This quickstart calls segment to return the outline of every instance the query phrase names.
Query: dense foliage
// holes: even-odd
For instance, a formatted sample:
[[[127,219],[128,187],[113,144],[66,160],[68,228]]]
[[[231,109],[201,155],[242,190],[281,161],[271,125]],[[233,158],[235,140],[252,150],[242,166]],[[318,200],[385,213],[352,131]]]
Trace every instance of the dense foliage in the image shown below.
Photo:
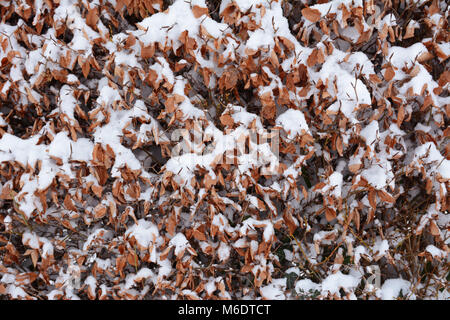
[[[448,22],[450,10],[445,0],[338,0],[334,1],[230,0],[0,0],[0,297],[7,299],[248,299],[448,299],[450,150],[448,121],[450,114],[449,81],[450,34]],[[279,133],[278,155],[265,140],[247,138],[249,131]],[[235,142],[243,137],[248,153],[238,148]],[[179,152],[180,139],[190,147]]]

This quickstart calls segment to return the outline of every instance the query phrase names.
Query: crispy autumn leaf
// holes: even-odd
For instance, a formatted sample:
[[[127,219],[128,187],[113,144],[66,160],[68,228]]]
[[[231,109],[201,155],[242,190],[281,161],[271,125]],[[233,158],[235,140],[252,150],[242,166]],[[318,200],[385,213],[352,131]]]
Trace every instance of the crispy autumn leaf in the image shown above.
[[[194,15],[195,18],[198,18],[204,15],[208,14],[208,8],[206,7],[202,7],[195,5],[194,5],[192,9],[192,11]]]
[[[321,12],[318,10],[307,7],[307,8],[302,9],[301,14],[302,12],[302,16],[303,16],[308,20],[312,22],[316,22],[320,20],[321,16]]]
[[[225,126],[229,126],[230,127],[234,124],[234,120],[233,119],[229,114],[226,113],[221,116],[220,115],[220,119],[221,123]]]
[[[143,59],[147,59],[152,58],[155,53],[155,48],[154,44],[152,44],[148,46],[144,46],[142,42],[140,42],[141,50],[141,56]]]
[[[369,202],[373,209],[376,209],[376,193],[374,189],[370,189],[368,195]]]
[[[395,75],[395,72],[392,66],[388,66],[385,71],[384,76],[385,80],[387,81],[391,81]]]
[[[91,28],[96,29],[99,18],[98,8],[96,7],[95,7],[88,10],[88,14],[86,16],[86,24],[90,26]]]
[[[436,222],[432,220],[432,222],[431,220],[429,226],[430,230],[430,233],[434,236],[440,236],[440,231],[438,226],[437,226]]]
[[[65,197],[64,201],[64,205],[68,210],[77,211],[77,210],[69,194],[68,193]]]
[[[100,219],[104,217],[107,211],[107,208],[101,204],[98,204],[94,209],[94,218],[96,219]]]
[[[338,136],[336,139],[336,149],[341,157],[342,155],[343,157],[343,146],[341,137]]]
[[[327,207],[325,210],[326,221],[327,220],[329,222],[336,218],[336,212],[333,208]]]

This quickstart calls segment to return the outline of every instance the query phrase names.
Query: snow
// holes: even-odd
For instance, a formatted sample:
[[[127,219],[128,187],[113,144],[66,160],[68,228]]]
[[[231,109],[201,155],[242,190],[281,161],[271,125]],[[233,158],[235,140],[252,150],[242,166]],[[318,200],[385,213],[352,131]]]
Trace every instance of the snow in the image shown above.
[[[285,278],[283,279],[273,279],[271,284],[264,286],[261,287],[260,290],[262,297],[267,300],[282,300],[286,299],[284,292],[284,290],[286,286],[286,280]]]
[[[393,123],[389,126],[389,131],[390,129],[391,133],[397,136],[404,136],[405,134],[405,132],[398,127],[397,124]],[[416,127],[417,129],[417,126]]]
[[[388,57],[390,57],[391,64],[401,70],[404,66],[408,68],[412,67],[417,58],[422,54],[428,52],[427,48],[421,43],[416,43],[406,48],[395,46],[389,47]],[[396,75],[398,71],[399,71],[399,74],[402,74],[400,70],[396,70]],[[404,77],[398,77],[397,79],[401,80]]]
[[[250,147],[249,153],[242,152],[235,157],[234,150],[241,148],[239,142],[245,137],[251,137],[252,132],[242,125],[232,130],[226,131],[226,134],[211,125],[202,130],[205,137],[210,136],[212,139],[208,148],[201,148],[202,141],[188,141],[193,150],[191,151],[187,148],[183,149],[184,152],[190,151],[190,153],[179,154],[173,155],[165,165],[165,169],[175,174],[174,181],[187,188],[192,188],[189,183],[194,176],[195,168],[201,167],[207,170],[210,177],[215,180],[216,175],[212,169],[218,162],[222,161],[223,154],[231,158],[235,158],[241,172],[245,172],[255,166],[259,167],[266,164],[273,172],[279,163],[276,154],[276,150],[272,149],[268,142],[256,144],[256,142],[250,140]],[[261,133],[261,139],[265,138]]]
[[[362,81],[358,79],[352,74],[358,65],[361,67],[361,63],[364,63],[363,72],[366,74],[373,73],[373,66],[371,62],[359,54],[345,63],[343,63],[346,53],[334,48],[333,54],[327,57],[319,72],[312,74],[312,78],[316,81],[320,79],[325,83],[328,81],[336,83],[336,89],[329,88],[332,94],[337,97],[337,101],[327,108],[328,112],[336,112],[341,111],[351,122],[356,123],[358,122],[354,114],[359,104],[371,104],[371,96],[367,88]]]
[[[188,247],[190,247],[189,243],[185,236],[181,233],[177,233],[170,241],[169,243],[170,245],[175,247],[175,251],[174,252],[177,257],[178,255],[178,254],[182,252]]]
[[[334,294],[339,294],[339,290],[342,288],[344,291],[349,292],[351,291],[359,285],[359,279],[353,276],[344,274],[340,271],[336,273],[328,276],[322,281],[322,292]]]
[[[126,291],[130,291],[131,288],[136,285],[136,283],[146,279],[150,279],[150,282],[155,283],[155,279],[153,271],[147,268],[143,267],[135,274],[128,274],[126,278],[125,283],[122,287],[121,290]]]
[[[0,126],[1,204],[5,209],[0,218],[6,232],[19,234],[27,256],[39,252],[38,267],[32,270],[49,284],[42,294],[50,299],[80,299],[73,282],[76,271],[89,297],[134,299],[147,298],[243,299],[338,298],[396,299],[401,294],[409,300],[419,296],[448,299],[449,290],[439,291],[438,283],[445,280],[448,257],[448,183],[450,179],[446,119],[450,97],[446,97],[448,74],[440,72],[450,52],[450,45],[441,34],[448,15],[440,0],[436,3],[408,0],[400,6],[415,17],[421,9],[430,33],[426,38],[409,37],[405,43],[402,39],[406,27],[396,14],[360,0],[314,1],[309,10],[320,16],[318,23],[308,20],[302,12],[297,25],[290,24],[293,3],[279,0],[223,0],[214,15],[196,11],[196,6],[208,10],[206,0],[168,1],[162,13],[158,3],[151,3],[156,13],[136,12],[138,1],[84,0],[35,1],[21,2],[0,0],[18,14],[0,23]],[[358,289],[386,263],[402,265],[406,262],[402,243],[410,233],[423,234],[423,246],[415,253],[424,261],[433,260],[433,276],[424,293],[417,279],[387,279],[381,288]],[[384,213],[369,221],[375,192],[376,209],[396,217],[404,200],[415,204],[426,188],[432,200],[406,231],[387,221]],[[1,288],[7,298],[28,298],[27,264],[18,267],[14,261],[2,269]],[[227,275],[250,271],[254,281],[237,290],[226,285],[226,277],[206,274],[204,255]],[[312,277],[301,265],[305,257],[322,274],[322,278]],[[307,236],[296,240],[282,235],[294,227],[304,229]],[[101,18],[91,28],[85,15],[95,6]],[[117,25],[110,9],[118,9],[117,15],[132,15],[135,23],[121,19]],[[274,147],[264,136],[255,134],[273,132],[282,142]],[[335,209],[338,219],[327,224],[323,208]],[[196,288],[189,288],[188,275],[193,269],[200,282]],[[273,99],[274,109],[266,113],[264,95]],[[99,163],[98,146],[106,151],[105,168]],[[92,217],[97,208],[107,209],[104,218]],[[338,243],[344,245],[325,263],[325,259]],[[410,20],[407,32],[422,26],[416,21]],[[6,252],[14,256],[14,244],[7,243]],[[294,273],[297,277],[293,288],[286,286]],[[50,13],[52,25],[40,27]],[[140,266],[126,265],[131,258],[140,261]],[[152,56],[143,58],[143,48],[150,48]],[[231,74],[234,87],[228,88],[227,72]],[[374,48],[359,40],[375,41]],[[192,259],[200,249],[202,259]],[[31,7],[31,21],[24,16]],[[29,33],[30,21],[37,32]],[[400,277],[390,272],[382,277]],[[205,232],[205,241],[196,232]],[[55,249],[66,253],[54,256]],[[376,60],[370,50],[378,50]],[[186,139],[177,146],[176,138]],[[393,70],[393,80],[386,75]]]
[[[326,187],[322,189],[322,192],[327,192],[328,190],[332,190],[330,193],[334,195],[335,198],[340,198],[342,194],[343,177],[342,173],[338,172],[333,172],[328,178],[329,182]]]
[[[222,242],[221,242],[219,247],[218,250],[218,256],[219,258],[222,262],[227,260],[230,256],[230,247]]]
[[[207,291],[208,295],[211,295],[216,289],[216,285],[214,280],[210,280],[206,283],[205,287],[206,293]]]
[[[128,229],[125,234],[126,237],[134,237],[139,245],[145,248],[149,248],[151,244],[156,244],[157,239],[159,235],[158,227],[151,222],[144,219],[140,219],[137,224],[135,224]]]
[[[93,276],[89,276],[85,279],[84,283],[88,286],[89,291],[93,293],[95,296],[95,290],[97,286],[97,281]]]
[[[362,173],[362,177],[367,180],[367,182],[378,190],[383,189],[387,186],[390,179],[389,179],[392,174],[392,171],[385,170],[387,169],[382,166],[377,164],[376,165],[372,165],[369,169],[365,169]]]
[[[288,134],[288,139],[293,139],[297,136],[301,136],[304,130],[305,133],[310,133],[304,115],[301,111],[292,109],[288,109],[276,119],[276,124],[281,126]]]
[[[25,298],[29,296],[29,295],[20,287],[12,284],[7,287],[6,293],[10,295],[12,297],[10,298],[16,299]]]
[[[450,42],[442,42],[444,43],[439,43],[436,45],[440,48],[447,58],[450,56]],[[441,61],[441,59],[443,58],[439,57]]]
[[[29,232],[25,232],[22,237],[22,242],[30,247],[34,249],[38,249],[40,248],[39,241],[39,237],[34,233]]]
[[[71,155],[71,159],[74,160],[88,163],[88,162],[92,160],[93,144],[89,139],[85,138],[79,138],[76,142],[70,141],[70,147],[72,151]]]
[[[245,220],[242,224],[242,226],[239,230],[241,234],[247,234],[249,230],[255,230],[255,228],[260,227],[264,227],[263,238],[266,242],[270,241],[274,233],[273,223],[269,220],[257,220],[253,218],[250,218]]]
[[[94,139],[95,143],[99,143],[105,146],[108,145],[114,150],[115,156],[115,161],[111,173],[112,177],[121,177],[120,169],[126,166],[132,170],[141,170],[142,166],[130,149],[122,145],[121,140],[123,134],[122,130],[130,124],[131,118],[136,118],[144,114],[144,111],[139,108],[139,104],[137,102],[131,110],[123,110],[111,112],[111,117],[109,123],[97,128],[94,133]],[[118,99],[115,95],[117,91],[105,85],[102,89],[109,93],[113,94],[113,98],[103,97],[99,96],[100,101],[109,103]]]
[[[184,1],[175,1],[167,12],[161,12],[154,14],[138,23],[138,30],[133,33],[136,37],[146,45],[157,42],[161,43],[172,42],[175,49],[182,45],[179,39],[182,32],[187,31],[190,37],[198,35],[200,23],[212,37],[218,37],[222,31],[226,29],[227,25],[216,22],[208,17],[201,17],[197,20],[194,16],[191,9],[192,6],[206,7],[205,0],[193,0],[188,3]]]
[[[36,146],[39,136],[34,136],[28,139],[21,139],[15,136],[8,133],[5,133],[0,140],[0,162],[16,161],[20,163],[24,167],[28,165],[34,167],[36,163],[39,158],[39,155],[43,153],[43,146]]]
[[[398,298],[401,292],[404,297],[411,292],[410,291],[411,284],[407,281],[399,278],[397,279],[389,279],[384,282],[381,288],[381,298],[384,300],[393,300]]]
[[[108,232],[108,231],[102,228],[99,228],[97,229],[89,235],[83,246],[83,250],[85,251],[88,250],[92,243],[94,241],[98,238],[103,238]]]
[[[334,230],[330,231],[326,231],[322,230],[323,231],[316,232],[313,237],[314,242],[321,242],[324,244],[330,244],[332,243],[330,239],[335,239],[336,233],[338,233]]]
[[[60,132],[54,136],[53,141],[47,146],[43,144],[37,144],[41,135],[36,135],[28,139],[21,139],[7,133],[0,139],[0,162],[17,161],[24,167],[30,166],[35,167],[40,160],[40,168],[39,173],[36,178],[27,174],[22,175],[21,180],[25,184],[22,190],[23,193],[27,192],[24,199],[25,201],[20,203],[19,207],[29,218],[35,209],[39,209],[40,205],[35,203],[35,199],[34,192],[38,190],[46,190],[51,184],[56,176],[58,168],[51,157],[59,158],[62,162],[60,170],[70,177],[75,178],[69,161],[74,160],[86,162],[92,160],[92,153],[93,145],[88,139],[82,138],[75,142],[69,139],[66,132]]]
[[[1,279],[0,280],[1,282],[6,284],[10,284],[15,282],[15,276],[12,274],[7,273],[3,274]]]
[[[362,130],[361,130],[360,134],[365,140],[366,144],[372,148],[373,149],[374,148],[374,144],[379,138],[379,128],[378,121],[373,120],[373,121]]]
[[[228,105],[229,109],[232,111],[232,115],[231,115],[235,123],[239,123],[243,125],[248,127],[254,120],[258,129],[262,129],[262,126],[260,118],[255,114],[246,111],[244,107],[233,105]]]
[[[363,0],[357,0],[355,1],[351,0],[336,0],[326,3],[322,3],[311,5],[310,8],[317,10],[320,12],[322,18],[330,14],[336,14],[335,18],[342,28],[344,25],[342,11],[340,10],[341,6],[345,6],[349,10],[352,8],[362,7]],[[304,18],[307,26],[313,23],[308,20]]]
[[[147,268],[141,268],[136,274],[134,281],[138,281],[141,279],[152,279],[154,278],[154,274],[153,271]]]
[[[379,240],[374,244],[373,248],[373,252],[375,252],[379,258],[380,257],[381,257],[388,253],[389,248],[389,244],[387,240],[385,239],[383,240]]]
[[[354,251],[354,263],[358,265],[360,260],[363,255],[367,255],[367,252],[365,247],[361,245],[360,245],[356,247]]]
[[[118,90],[111,87],[107,85],[104,85],[100,90],[99,96],[97,99],[97,103],[100,105],[109,106],[115,102],[120,100],[121,98]]]
[[[302,280],[298,280],[295,285],[295,291],[300,294],[301,293],[311,293],[317,290],[320,290],[321,286],[319,284],[315,283],[309,279],[300,279]]]
[[[397,25],[397,22],[394,14],[391,13],[386,15],[385,16],[381,21],[380,25],[395,26]]]
[[[245,0],[225,0],[221,2],[221,5],[219,11],[219,12],[223,13],[222,12],[229,4],[234,3],[238,6],[241,12],[245,12],[251,8],[249,7],[251,7],[255,5],[261,1]]]
[[[71,160],[74,160],[82,162],[88,162],[92,159],[93,143],[89,139],[83,138],[78,139],[76,142],[71,140],[66,132],[59,132],[54,138],[48,149],[48,155],[54,157],[59,158],[65,163]]]
[[[433,142],[427,142],[422,145],[416,148],[414,156],[412,163],[417,163],[419,160],[431,166],[431,172],[440,174],[442,178],[446,179],[450,179],[450,160],[445,159],[440,153]]]
[[[118,51],[116,52],[115,53],[115,60],[114,60],[116,65],[126,65],[130,67],[139,67],[138,60],[137,62],[136,56],[132,55],[133,54],[128,54],[122,51]]]
[[[425,250],[433,256],[433,258],[444,259],[448,257],[448,252],[445,251],[440,249],[433,245],[428,245]]]

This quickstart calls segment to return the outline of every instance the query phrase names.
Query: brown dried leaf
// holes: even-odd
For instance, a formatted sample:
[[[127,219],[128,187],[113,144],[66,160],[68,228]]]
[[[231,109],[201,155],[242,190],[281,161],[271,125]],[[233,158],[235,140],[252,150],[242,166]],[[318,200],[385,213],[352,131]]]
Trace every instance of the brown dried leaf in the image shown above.
[[[90,70],[90,64],[88,60],[86,59],[87,60],[83,61],[81,66],[83,75],[86,79],[87,78],[89,74]]]
[[[102,197],[102,193],[103,189],[101,186],[97,185],[93,185],[92,184],[91,189],[98,198],[101,198]]]
[[[313,191],[316,191],[325,187],[326,185],[324,182],[320,182],[314,186]]]
[[[195,229],[193,232],[193,237],[198,240],[202,241],[206,241],[207,239],[204,233],[200,232],[199,230]]]
[[[343,144],[342,139],[339,135],[336,140],[336,149],[338,152],[340,156],[343,156]]]
[[[94,218],[96,219],[100,219],[104,217],[107,211],[107,208],[102,204],[98,204],[94,209]]]
[[[99,21],[98,8],[96,7],[93,8],[88,10],[88,14],[86,16],[86,24],[95,30],[97,27],[98,19]]]
[[[310,8],[309,7],[301,10],[302,15],[308,20],[314,23],[320,20],[321,16],[321,12],[319,10]]]
[[[395,75],[395,72],[392,66],[390,66],[386,68],[384,75],[385,80],[387,81],[391,81]]]
[[[336,218],[336,211],[332,208],[328,207],[325,209],[325,213],[326,219],[329,223],[330,222]]]
[[[383,201],[391,203],[395,203],[395,201],[394,197],[387,192],[383,190],[379,190],[378,189],[377,194],[380,198]]]
[[[270,56],[270,61],[272,65],[276,68],[279,68],[279,63],[277,55],[274,50],[272,50]]]
[[[370,189],[369,193],[368,194],[368,199],[370,204],[373,209],[376,209],[376,193],[374,189]]]
[[[195,5],[194,5],[192,9],[192,11],[194,15],[195,18],[198,18],[202,16],[203,15],[207,15],[208,13],[208,8],[206,7],[202,7]]]
[[[133,46],[136,42],[136,39],[134,35],[130,33],[126,40],[124,48],[127,49],[128,49]]]
[[[296,225],[294,220],[291,214],[292,213],[286,212],[283,216],[283,218],[285,222],[289,229],[289,231],[292,235],[294,233],[297,228],[297,225]]]
[[[233,118],[227,113],[220,115],[220,120],[222,124],[222,125],[230,127],[233,126],[234,122]]]
[[[433,187],[432,180],[428,178],[426,178],[426,190],[427,194],[431,194],[432,188]]]
[[[155,52],[155,46],[153,43],[148,46],[143,46],[145,45],[141,42],[140,41],[141,51],[141,56],[143,59],[147,59],[152,58]]]
[[[39,255],[39,254],[37,250],[32,250],[30,255],[31,255],[32,262],[34,267],[36,267],[38,261]]]
[[[66,194],[66,196],[64,200],[64,205],[66,209],[76,212],[77,210],[69,194]]]
[[[440,232],[439,228],[436,223],[435,221],[431,220],[430,223],[429,228],[430,226],[430,233],[434,236],[440,236]]]
[[[260,100],[262,104],[263,108],[262,109],[262,114],[263,118],[268,119],[274,119],[276,114],[276,108],[275,103],[272,97],[271,92],[267,91],[260,96]]]
[[[281,36],[278,37],[280,41],[286,48],[288,52],[291,51],[292,51],[296,48],[295,47],[294,43],[290,41],[290,40],[285,37]]]
[[[397,118],[397,125],[400,129],[400,127],[405,117],[405,110],[402,104],[399,108]]]

